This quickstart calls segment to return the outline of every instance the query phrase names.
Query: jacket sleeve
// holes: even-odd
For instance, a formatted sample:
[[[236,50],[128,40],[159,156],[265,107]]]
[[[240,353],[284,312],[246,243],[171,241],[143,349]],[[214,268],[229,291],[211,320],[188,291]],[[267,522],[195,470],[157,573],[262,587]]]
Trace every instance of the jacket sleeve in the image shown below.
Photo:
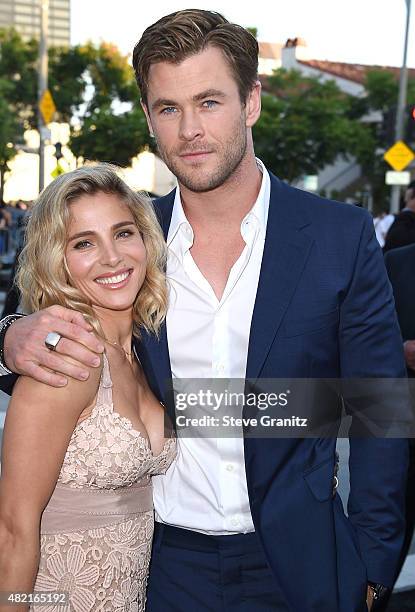
[[[362,557],[367,569],[368,580],[391,587],[395,579],[404,533],[404,501],[408,464],[408,441],[403,438],[350,437],[350,493],[348,503],[349,518],[358,536]],[[396,316],[392,291],[387,276],[380,248],[376,240],[370,215],[366,215],[363,220],[359,245],[354,264],[353,276],[341,308],[340,333],[341,378],[386,378],[397,379],[406,377],[401,336]]]
[[[9,395],[11,395],[13,390],[13,388],[19,376],[16,374],[2,374],[0,370],[0,390]]]
[[[11,373],[13,374],[7,373],[0,365],[0,390],[9,395],[11,395],[13,390],[14,385],[19,377],[17,374]],[[9,313],[3,314],[3,318],[10,314],[15,314],[12,312],[7,312]],[[3,344],[4,338],[0,337],[0,344]],[[3,355],[3,346],[1,346],[1,352]]]

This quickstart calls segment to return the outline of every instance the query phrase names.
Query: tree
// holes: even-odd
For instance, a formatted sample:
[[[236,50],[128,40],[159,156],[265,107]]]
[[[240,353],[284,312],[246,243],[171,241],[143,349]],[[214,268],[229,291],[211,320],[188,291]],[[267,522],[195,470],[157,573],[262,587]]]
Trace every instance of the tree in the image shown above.
[[[0,203],[3,202],[5,177],[6,173],[9,169],[9,162],[15,157],[17,150],[15,145],[18,140],[23,138],[23,126],[7,102],[7,94],[10,90],[12,86],[4,79],[0,79]]]
[[[362,125],[366,133],[366,140],[361,142],[356,151],[356,156],[362,167],[365,177],[370,184],[374,201],[374,214],[388,210],[390,189],[385,183],[385,172],[391,169],[383,158],[383,154],[391,143],[386,141],[382,126],[383,120],[376,122],[369,122]],[[360,116],[367,115],[379,110],[381,117],[385,117],[391,108],[396,107],[398,96],[398,75],[385,69],[373,69],[366,74],[365,85],[366,95],[359,100],[360,110]],[[408,100],[415,100],[415,79],[408,80]]]
[[[139,94],[132,69],[128,62],[128,58],[122,55],[116,47],[109,43],[102,43],[96,47],[90,43],[83,48],[89,59],[86,78],[90,81],[91,94],[82,116],[78,117],[80,123],[72,127],[69,145],[76,157],[91,160],[107,161],[126,167],[140,151],[147,149],[154,150],[154,143],[149,136],[144,114],[139,103]]]
[[[88,43],[67,48],[53,48],[48,49],[49,61],[48,84],[57,109],[55,120],[71,123],[71,146],[76,156],[86,159],[108,160],[121,165],[128,165],[141,149],[154,147],[149,139],[145,125],[145,117],[138,103],[138,93],[133,72],[127,58],[111,43],[94,44]],[[33,40],[25,43],[14,30],[0,30],[0,77],[10,84],[3,96],[5,105],[1,116],[4,122],[3,132],[8,130],[7,143],[15,144],[11,124],[17,129],[16,121],[22,126],[16,133],[21,138],[22,129],[36,128],[38,108],[37,95],[37,69],[38,43]],[[16,153],[15,147],[6,146],[4,154],[10,160]],[[6,121],[6,106],[14,116],[12,123]]]
[[[0,78],[8,82],[10,86],[4,93],[7,101],[10,106],[24,123],[27,128],[33,125],[34,107],[36,103],[37,93],[37,75],[36,71],[37,45],[36,41],[23,42],[18,33],[12,29],[0,30]]]
[[[342,92],[333,81],[322,82],[319,78],[302,76],[298,71],[287,71],[279,68],[267,81],[266,91],[262,98],[263,111],[254,129],[254,136],[256,153],[273,172],[289,181],[293,181],[307,174],[315,174],[327,165],[334,162],[337,156],[353,154],[360,139],[367,136],[358,123],[351,116],[350,97]]]
[[[14,29],[0,30],[0,77],[8,81],[11,86],[7,93],[7,100],[10,106],[15,110],[26,129],[37,127],[37,114],[38,102],[37,83],[38,41],[32,40],[25,43]],[[84,74],[90,60],[87,50],[80,45],[68,48],[50,48],[48,52],[49,60],[49,88],[57,108],[56,119],[62,121],[69,121],[73,115],[83,102],[87,85]]]
[[[139,151],[147,147],[152,148],[153,144],[149,137],[144,114],[140,108],[136,107],[124,113],[115,114],[109,105],[104,107],[97,108],[84,118],[80,128],[72,130],[70,145],[72,151],[76,157],[81,157],[85,160],[95,160],[111,162],[121,166],[128,166]]]
[[[95,110],[107,106],[112,103],[133,103],[138,101],[138,93],[132,68],[129,64],[127,56],[121,54],[117,47],[111,43],[104,42],[95,47],[92,43],[86,44],[83,48],[83,53],[88,57],[87,76],[93,88],[92,94],[88,102],[86,112],[86,116]]]

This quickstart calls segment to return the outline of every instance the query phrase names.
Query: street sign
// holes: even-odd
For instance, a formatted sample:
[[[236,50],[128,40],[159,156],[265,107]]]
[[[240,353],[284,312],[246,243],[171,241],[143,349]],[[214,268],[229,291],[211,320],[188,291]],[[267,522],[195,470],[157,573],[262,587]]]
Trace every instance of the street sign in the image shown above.
[[[58,162],[55,168],[51,173],[51,175],[54,179],[61,175],[65,173],[65,170]]]
[[[385,175],[385,183],[388,185],[408,185],[411,179],[411,175],[409,171],[403,171],[399,172],[395,171],[388,171]]]
[[[39,108],[43,118],[45,124],[50,123],[56,110],[56,107],[49,89],[46,89],[43,94],[39,103]]]
[[[394,170],[399,172],[405,168],[415,157],[415,155],[411,149],[402,141],[397,141],[384,155],[385,160]]]

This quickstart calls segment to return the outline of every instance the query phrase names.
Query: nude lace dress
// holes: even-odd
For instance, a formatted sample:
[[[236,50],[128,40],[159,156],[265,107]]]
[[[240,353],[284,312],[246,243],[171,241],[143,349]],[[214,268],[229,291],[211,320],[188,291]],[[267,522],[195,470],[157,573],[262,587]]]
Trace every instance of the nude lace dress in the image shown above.
[[[139,612],[144,611],[147,579],[154,523],[151,476],[165,473],[175,456],[176,446],[174,437],[167,440],[160,454],[153,456],[148,440],[134,429],[131,422],[113,410],[112,385],[108,361],[104,354],[104,363],[96,404],[90,416],[77,425],[70,440],[56,488],[42,516],[41,529],[41,558],[34,591],[39,592],[69,593],[69,604],[34,605],[30,608],[44,612]]]

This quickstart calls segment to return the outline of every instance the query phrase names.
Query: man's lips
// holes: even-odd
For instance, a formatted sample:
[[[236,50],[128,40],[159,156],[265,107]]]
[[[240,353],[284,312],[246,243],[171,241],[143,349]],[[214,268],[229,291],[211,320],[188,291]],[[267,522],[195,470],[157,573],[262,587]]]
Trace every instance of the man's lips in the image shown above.
[[[212,153],[212,151],[206,151],[202,150],[204,151],[191,151],[178,154],[181,158],[189,160],[193,160],[200,159]]]

